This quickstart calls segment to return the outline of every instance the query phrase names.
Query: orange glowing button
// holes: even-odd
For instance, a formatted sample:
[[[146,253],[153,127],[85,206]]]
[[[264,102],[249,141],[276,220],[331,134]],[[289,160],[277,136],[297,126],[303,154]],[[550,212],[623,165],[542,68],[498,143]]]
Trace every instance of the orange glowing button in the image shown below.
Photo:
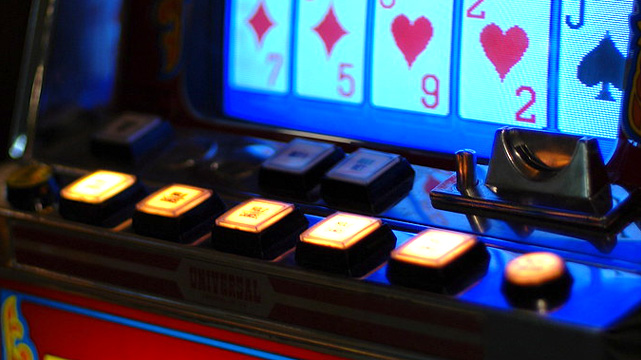
[[[546,252],[536,252],[523,255],[516,258],[509,262],[505,270],[505,279],[512,284],[519,286],[538,286],[558,280],[564,276],[566,272],[565,264],[562,258],[555,254]]]
[[[240,204],[216,219],[216,225],[232,229],[255,233],[259,233],[273,224],[284,218],[294,210],[294,205],[275,201],[259,199],[251,199]]]
[[[340,249],[346,249],[375,231],[381,227],[382,223],[380,219],[345,213],[337,213],[314,225],[300,236],[301,241],[323,246]]]
[[[210,190],[186,185],[174,184],[165,187],[148,196],[136,205],[136,210],[145,213],[167,217],[176,218],[201,204],[212,196],[213,192]]]
[[[395,260],[433,268],[441,268],[447,265],[473,247],[476,243],[476,237],[473,235],[455,232],[432,229],[428,229],[420,233],[398,248],[391,253],[391,258]]]
[[[120,193],[131,186],[136,182],[136,177],[132,175],[104,170],[99,170],[75,181],[60,191],[61,195],[64,199],[93,204],[100,204]]]

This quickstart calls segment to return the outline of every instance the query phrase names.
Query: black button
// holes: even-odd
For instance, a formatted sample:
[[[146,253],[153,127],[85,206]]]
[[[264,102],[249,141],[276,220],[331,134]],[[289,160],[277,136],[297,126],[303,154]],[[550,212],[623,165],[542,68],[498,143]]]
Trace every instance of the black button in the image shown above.
[[[36,163],[20,166],[9,175],[6,182],[7,192],[7,200],[16,209],[27,211],[36,211],[38,212],[51,207],[57,199],[58,193],[58,187],[54,175],[53,169],[48,165]]]
[[[412,190],[415,173],[410,164],[402,156],[364,149],[359,149],[330,170],[322,180],[321,185],[321,195],[328,204],[335,207],[372,213],[380,213],[406,196]]]
[[[91,150],[94,155],[100,158],[121,162],[133,163],[139,160],[153,150],[157,149],[167,142],[173,135],[173,131],[169,123],[155,116],[142,114],[130,113],[125,113],[110,123],[92,137],[91,144]]]
[[[344,158],[344,152],[335,145],[300,139],[295,139],[288,144],[274,156],[264,162],[261,166],[259,174],[259,184],[264,190],[275,194],[296,197],[310,197],[310,193],[319,183],[324,174],[339,161]]]

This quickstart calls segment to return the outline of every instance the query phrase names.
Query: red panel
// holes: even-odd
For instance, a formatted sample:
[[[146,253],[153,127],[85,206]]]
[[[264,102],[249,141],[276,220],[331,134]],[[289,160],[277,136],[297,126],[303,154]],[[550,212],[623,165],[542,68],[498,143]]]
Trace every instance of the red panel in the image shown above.
[[[143,351],[133,358],[153,358],[198,359],[202,350],[210,359],[239,358],[248,358],[224,350],[218,355],[212,356],[212,349],[208,346],[132,328],[119,324],[49,308],[23,301],[22,306],[29,326],[30,336],[35,344],[41,357],[46,354],[44,350],[66,350],[64,341],[84,349],[76,349],[72,351],[86,351],[89,357],[67,357],[74,360],[92,359],[102,359],[95,356],[96,349],[107,344],[115,349],[104,349],[109,355],[105,359],[124,359],[135,350],[141,351],[150,348],[164,349],[166,343],[181,349],[192,346],[198,357],[182,353],[173,357],[166,351],[160,351],[161,356],[153,356]],[[298,359],[319,360],[338,360],[342,358],[275,342],[247,335],[138,310],[128,307],[48,289],[37,287],[0,279],[0,287],[17,291],[63,303],[182,332]],[[127,346],[119,356],[111,356],[119,345]],[[125,337],[129,337],[135,333],[131,345]],[[53,353],[49,354],[64,357],[64,353]],[[138,332],[148,333],[142,337]]]
[[[213,347],[114,323],[39,305],[23,301],[21,307],[23,316],[28,324],[31,339],[36,346],[39,356],[52,355],[70,359],[83,359],[102,360],[147,358],[154,359],[253,359],[256,358],[223,350]]]

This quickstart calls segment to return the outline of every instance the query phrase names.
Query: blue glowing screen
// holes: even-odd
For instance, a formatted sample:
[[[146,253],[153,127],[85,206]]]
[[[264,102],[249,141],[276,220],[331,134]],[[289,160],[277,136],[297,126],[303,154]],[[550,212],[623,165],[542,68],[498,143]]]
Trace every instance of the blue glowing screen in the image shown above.
[[[506,125],[597,137],[606,156],[615,143],[624,86],[624,75],[630,37],[629,16],[633,9],[633,0],[422,0],[227,0],[226,12],[224,113],[231,117],[265,125],[409,148],[448,153],[464,148],[471,148],[488,157],[496,128]]]

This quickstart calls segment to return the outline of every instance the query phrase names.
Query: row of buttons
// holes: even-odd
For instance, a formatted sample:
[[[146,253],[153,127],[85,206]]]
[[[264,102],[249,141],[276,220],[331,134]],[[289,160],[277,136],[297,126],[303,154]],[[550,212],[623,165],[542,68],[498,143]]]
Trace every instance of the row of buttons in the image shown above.
[[[346,157],[343,151],[335,145],[295,138],[276,154],[262,164],[259,174],[259,183],[264,190],[273,194],[305,199],[313,196],[312,192],[319,184],[322,197],[329,206],[371,213],[379,213],[405,197],[413,187],[414,171],[408,161],[399,155],[364,149],[358,149]]]
[[[473,235],[436,229],[427,229],[396,248],[396,237],[389,226],[377,218],[354,214],[338,212],[309,227],[308,219],[293,204],[263,199],[250,199],[228,210],[214,191],[189,185],[177,184],[166,186],[148,195],[135,176],[100,169],[73,182],[61,190],[59,208],[61,216],[70,220],[102,226],[121,222],[131,215],[133,229],[137,234],[182,243],[190,243],[211,233],[210,247],[219,251],[263,259],[273,259],[295,247],[295,261],[302,267],[354,277],[363,276],[387,261],[387,277],[392,284],[450,294],[458,293],[482,277],[486,272],[489,260],[489,254],[484,244]],[[561,304],[568,295],[572,280],[562,259],[552,253],[531,253],[517,258],[506,266],[503,291],[513,305],[529,308],[548,308]],[[16,189],[17,182],[10,177],[8,189]]]
[[[259,182],[262,189],[272,194],[306,200],[317,199],[318,195],[316,189],[320,186],[321,196],[329,206],[371,213],[380,213],[406,196],[413,187],[414,171],[408,161],[399,155],[364,149],[359,149],[346,157],[342,149],[332,144],[300,139],[294,139],[273,156],[262,164],[259,174]],[[173,130],[168,123],[155,116],[133,113],[124,113],[109,123],[102,129],[93,135],[91,141],[91,151],[96,157],[121,163],[134,163],[148,156],[151,152],[173,137]]]

